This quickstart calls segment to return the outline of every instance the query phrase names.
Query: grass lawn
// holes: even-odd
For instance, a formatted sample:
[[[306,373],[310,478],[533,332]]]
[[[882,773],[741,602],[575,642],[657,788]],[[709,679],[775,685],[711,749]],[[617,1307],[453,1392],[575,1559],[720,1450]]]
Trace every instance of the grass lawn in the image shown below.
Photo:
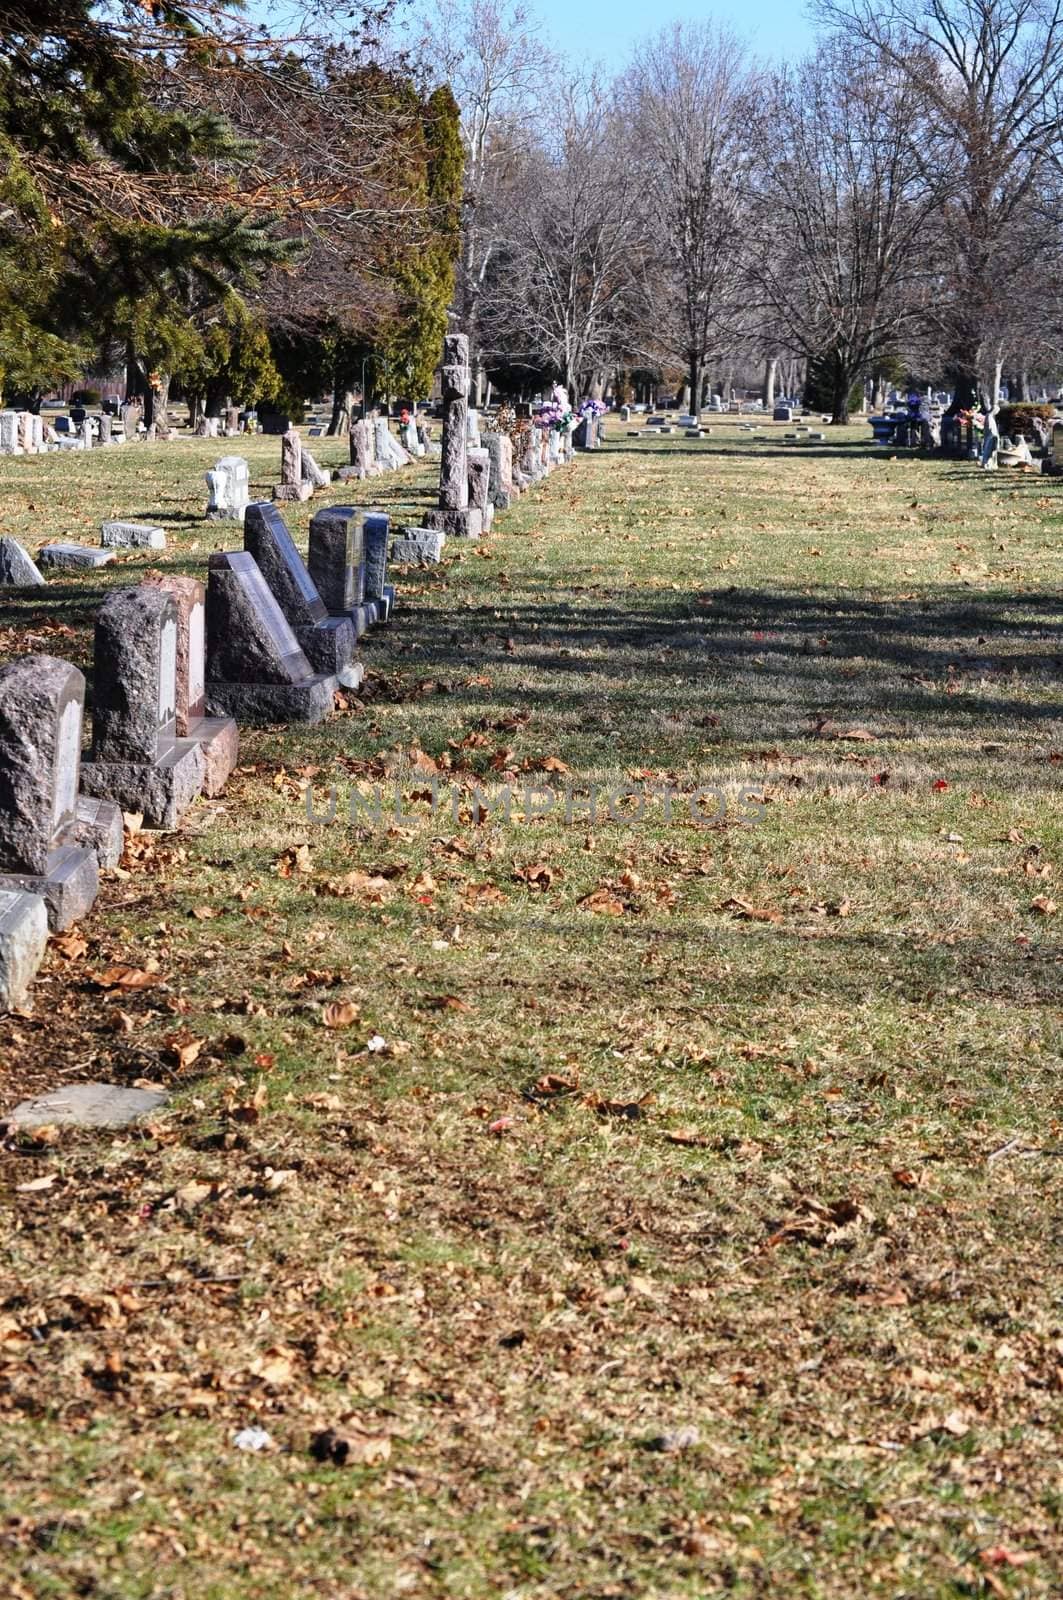
[[[1063,869],[1063,483],[874,453],[861,426],[795,449],[716,420],[710,440],[630,439],[614,419],[609,444],[519,500],[480,548],[450,542],[440,567],[399,578],[402,610],[364,646],[368,684],[322,729],[248,731],[228,793],[194,808],[179,834],[135,836],[80,936],[53,944],[30,1016],[0,1021],[0,1103],[79,1077],[172,1086],[171,1108],[136,1132],[10,1141],[0,1158],[6,1261],[0,1289],[0,1590],[14,1600],[290,1600],[290,1596],[604,1600],[608,1597],[1054,1597],[1063,1590],[1063,1116],[1059,876]],[[216,440],[0,463],[0,533],[95,540],[103,516],[152,517],[174,535],[164,558],[145,552],[0,608],[2,655],[40,648],[91,666],[91,614],[106,586],[163,564],[198,573],[229,534],[200,520]],[[361,487],[400,518],[430,502],[430,466]],[[278,440],[247,440],[255,486],[266,494],[279,460]],[[259,1454],[235,1448],[233,1434],[257,1425],[271,1441]],[[305,544],[308,507],[291,508],[290,524]]]

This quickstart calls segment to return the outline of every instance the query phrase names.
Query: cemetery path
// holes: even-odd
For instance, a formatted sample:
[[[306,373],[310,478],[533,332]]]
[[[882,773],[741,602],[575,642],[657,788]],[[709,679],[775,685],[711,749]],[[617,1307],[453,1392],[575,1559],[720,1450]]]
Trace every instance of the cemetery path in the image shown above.
[[[1056,1442],[1063,1415],[1057,1261],[1063,1211],[1059,926],[1063,489],[1043,480],[874,456],[855,427],[820,449],[759,445],[722,424],[708,441],[616,439],[520,500],[480,548],[448,542],[440,567],[400,575],[401,613],[364,647],[369,682],[324,728],[248,733],[231,786],[172,835],[138,834],[78,935],[54,942],[32,1015],[0,1022],[5,1096],[90,1078],[175,1089],[169,1109],[136,1130],[10,1140],[1,1158],[7,1232],[0,1316],[5,1593],[287,1599],[294,1594],[556,1597],[1057,1594],[1062,1542]],[[123,452],[121,461],[16,462],[0,487],[1,531],[70,536],[72,517],[173,515],[173,548],[2,606],[0,649],[45,648],[83,663],[93,604],[153,565],[196,572],[219,535],[196,517],[211,445]],[[377,488],[396,517],[419,516],[431,492],[426,475]],[[276,441],[249,441],[253,476],[266,479]],[[288,524],[305,546],[306,507],[292,507]]]

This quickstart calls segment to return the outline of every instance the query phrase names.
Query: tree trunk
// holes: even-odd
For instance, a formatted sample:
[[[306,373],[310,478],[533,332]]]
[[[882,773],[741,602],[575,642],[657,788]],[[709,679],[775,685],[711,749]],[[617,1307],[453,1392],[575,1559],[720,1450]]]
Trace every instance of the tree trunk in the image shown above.
[[[348,430],[353,416],[355,402],[353,390],[337,387],[334,391],[333,406],[327,433],[331,437],[341,435]]]
[[[1003,360],[999,355],[994,363],[991,393],[991,404],[995,406],[1000,405]]]
[[[703,375],[701,358],[699,354],[691,353],[688,359],[689,363],[688,370],[689,393],[693,404],[696,405],[700,403],[701,389]]]
[[[849,399],[853,381],[853,377],[847,365],[836,357],[832,363],[831,384],[832,425],[847,425],[850,418]]]
[[[762,395],[765,411],[773,410],[775,405],[776,379],[778,364],[778,356],[771,356],[766,363]]]

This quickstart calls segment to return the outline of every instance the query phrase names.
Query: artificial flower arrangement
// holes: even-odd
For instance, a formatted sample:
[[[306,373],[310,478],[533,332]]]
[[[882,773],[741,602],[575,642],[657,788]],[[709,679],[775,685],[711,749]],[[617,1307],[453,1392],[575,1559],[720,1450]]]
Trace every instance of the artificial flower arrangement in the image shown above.
[[[573,422],[573,416],[571,404],[567,391],[563,385],[558,384],[552,389],[551,399],[540,407],[535,420],[535,425],[545,430],[565,429]]]
[[[586,397],[579,406],[579,415],[583,418],[599,417],[605,414],[607,408],[603,402],[594,398]]]

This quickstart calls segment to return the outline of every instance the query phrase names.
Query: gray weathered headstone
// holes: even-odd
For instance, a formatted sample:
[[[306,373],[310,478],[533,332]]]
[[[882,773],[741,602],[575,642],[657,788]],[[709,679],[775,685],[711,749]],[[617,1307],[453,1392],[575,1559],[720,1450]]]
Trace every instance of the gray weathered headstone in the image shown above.
[[[250,723],[319,722],[333,709],[337,676],[315,672],[253,556],[242,551],[212,553],[208,568],[207,607],[207,711],[210,716],[231,716]]]
[[[82,766],[82,787],[88,795],[115,800],[126,811],[142,813],[146,826],[173,828],[202,790],[204,775],[203,753],[196,742],[176,737],[177,609],[173,597],[151,584],[123,588],[109,595],[97,613],[94,642],[93,725],[91,756]]]
[[[24,1008],[28,999],[30,987],[45,953],[48,937],[48,915],[44,899],[35,894],[9,889],[0,889],[0,1011],[7,1012]]]
[[[0,587],[10,587],[25,588],[41,586],[47,582],[36,565],[19,542],[11,536],[2,536],[0,540]]]
[[[479,512],[482,531],[486,533],[489,529],[493,516],[494,506],[489,497],[491,459],[488,450],[480,448],[470,448],[467,453],[467,469],[468,473],[470,510]]]
[[[478,538],[482,532],[482,518],[477,511],[470,512],[467,467],[468,430],[469,349],[467,336],[460,334],[448,334],[444,339],[441,375],[443,406],[443,433],[440,472],[439,507],[426,513],[425,526],[450,534]]]
[[[209,493],[206,515],[208,521],[228,521],[242,523],[249,497],[249,470],[247,460],[237,455],[227,455],[219,459],[205,475]]]
[[[90,910],[99,888],[96,855],[75,843],[85,679],[72,664],[45,655],[29,655],[0,668],[0,888],[23,889],[44,898],[52,931],[61,931]]]
[[[65,542],[55,542],[40,548],[37,556],[38,564],[43,567],[75,570],[101,568],[114,560],[114,551]]]
[[[301,469],[303,481],[310,484],[312,490],[328,488],[331,480],[328,474],[321,469],[310,451],[303,447],[301,454]]]
[[[397,563],[416,564],[438,563],[447,537],[442,530],[431,528],[404,527],[392,543],[391,559]]]
[[[513,460],[512,441],[507,433],[488,433],[483,436],[490,462],[489,495],[494,506],[500,510],[508,509],[514,497],[515,489],[513,478]]]
[[[155,550],[165,549],[167,541],[164,530],[154,526],[125,521],[107,521],[101,525],[101,544],[108,548],[143,548]]]
[[[281,437],[281,482],[273,489],[273,498],[278,501],[298,502],[308,500],[313,492],[313,485],[304,480],[302,468],[302,447],[298,430],[290,427]]]

